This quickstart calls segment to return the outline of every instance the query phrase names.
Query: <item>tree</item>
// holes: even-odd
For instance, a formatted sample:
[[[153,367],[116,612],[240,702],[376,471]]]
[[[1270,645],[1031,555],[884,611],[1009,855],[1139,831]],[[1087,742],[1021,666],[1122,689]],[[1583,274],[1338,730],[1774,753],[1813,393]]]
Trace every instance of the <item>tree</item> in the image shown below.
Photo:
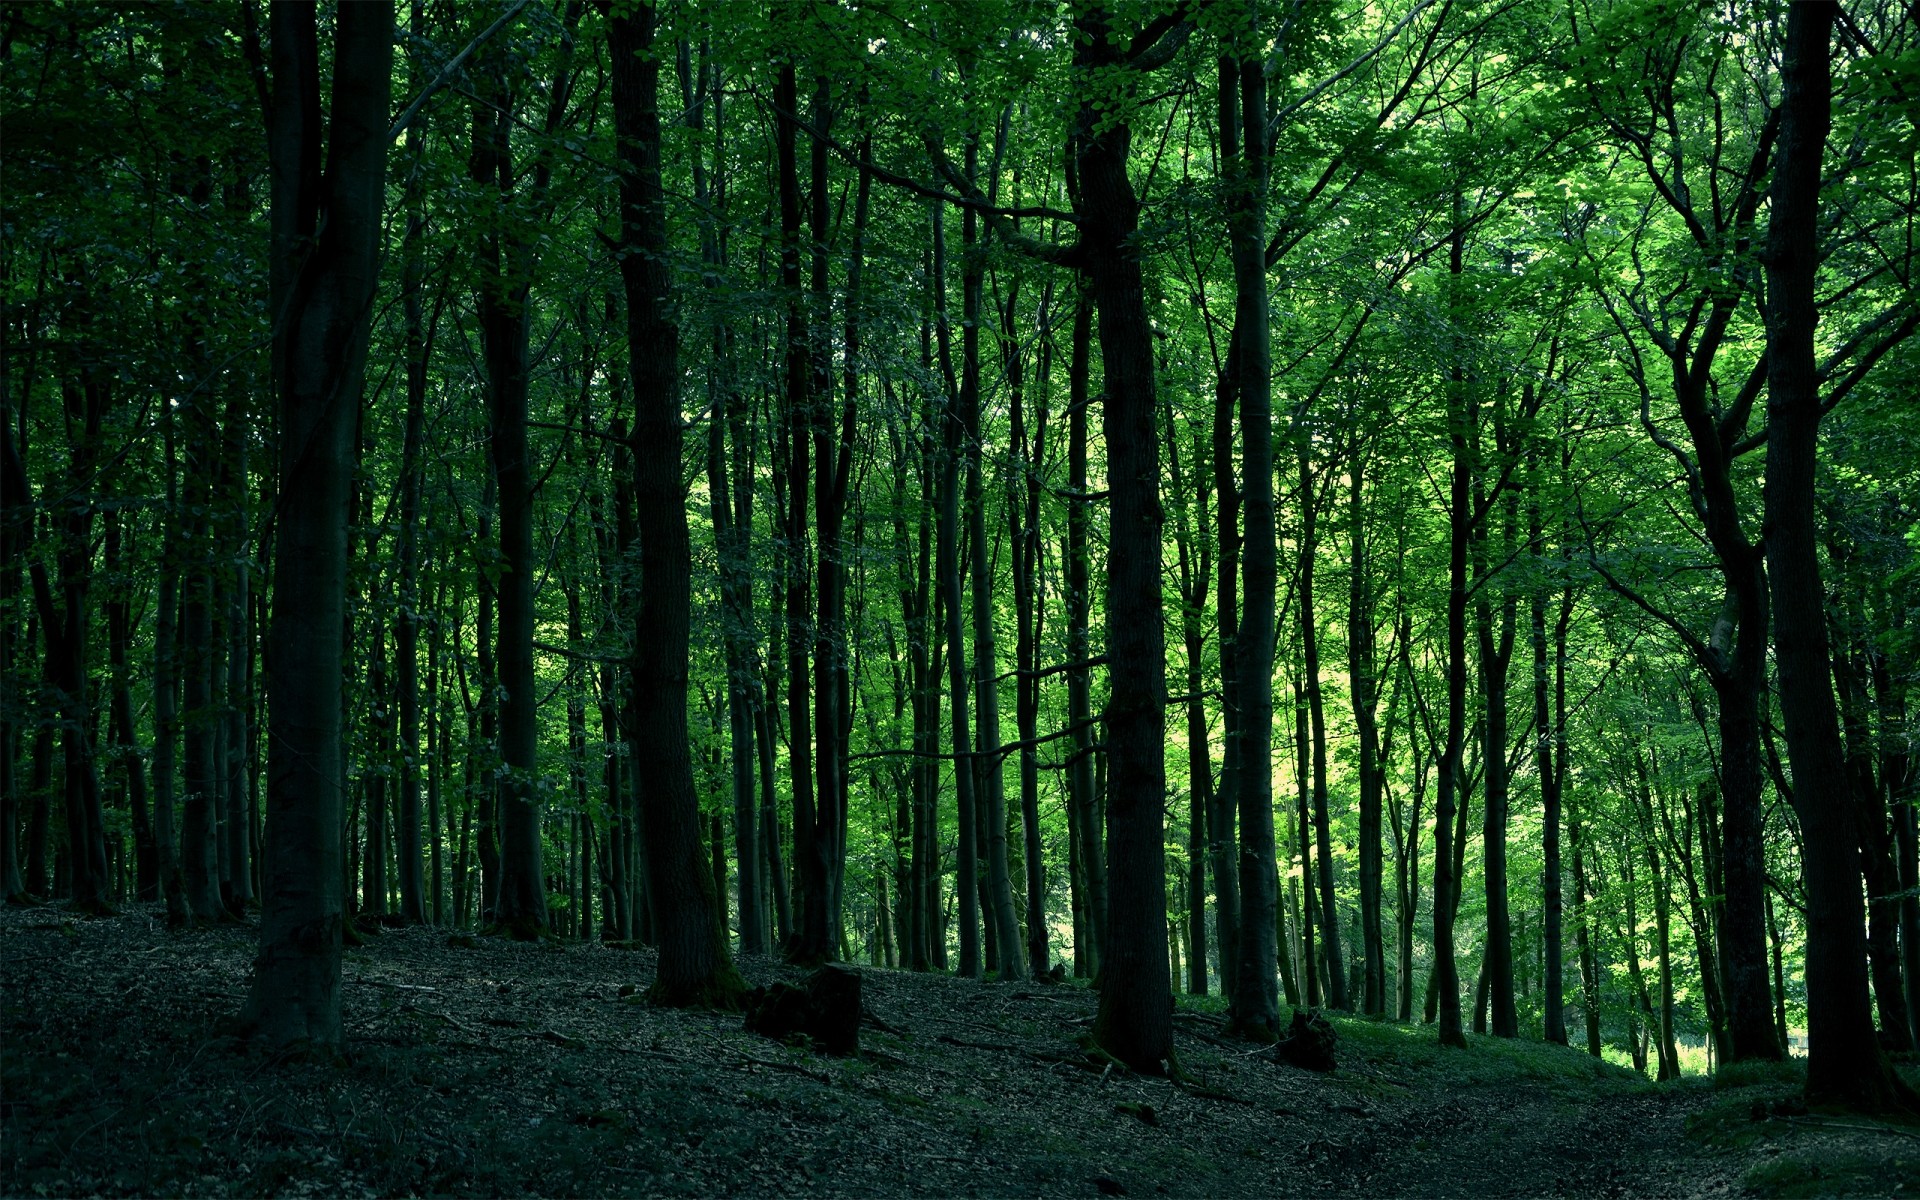
[[[341,684],[348,483],[370,326],[386,162],[393,23],[391,2],[341,5],[335,16],[332,97],[322,109],[317,10],[283,3],[270,10],[273,86],[267,129],[273,168],[273,266],[277,317],[274,327],[281,485],[275,559],[276,579],[301,581],[278,596],[269,633],[267,837],[263,859],[261,949],[241,1020],[265,1044],[334,1051],[342,1042],[339,983],[344,905],[341,871]]]
[[[724,917],[702,853],[701,822],[688,747],[687,688],[691,557],[687,524],[679,395],[679,331],[666,310],[672,281],[667,258],[666,208],[660,170],[659,61],[654,49],[660,21],[657,7],[643,4],[636,12],[610,14],[608,32],[621,167],[622,279],[627,297],[629,356],[636,412],[632,441],[642,580],[632,656],[633,721],[629,731],[636,769],[642,773],[641,808],[650,907],[655,917],[661,965],[650,995],[658,1003],[732,1007],[744,989],[727,951]]]
[[[1075,62],[1086,90],[1074,126],[1073,151],[1079,186],[1073,201],[1080,225],[1078,251],[1099,318],[1099,338],[1106,385],[1103,424],[1107,448],[1111,514],[1106,609],[1112,693],[1104,716],[1109,758],[1109,886],[1095,1036],[1106,1051],[1135,1069],[1156,1074],[1173,1053],[1164,862],[1164,633],[1160,613],[1161,523],[1156,388],[1138,245],[1139,202],[1126,170],[1132,128],[1095,102],[1116,78],[1129,88],[1135,76],[1178,51],[1189,30],[1183,21],[1163,19],[1121,46],[1106,9],[1091,6],[1077,14]]]
[[[1834,699],[1814,521],[1821,402],[1815,351],[1818,198],[1826,138],[1831,126],[1831,34],[1838,5],[1817,2],[1790,8],[1783,52],[1780,147],[1772,184],[1766,262],[1768,293],[1766,547],[1783,718],[1795,779],[1794,804],[1801,821],[1808,902],[1809,1099],[1876,1111],[1915,1102],[1891,1074],[1875,1037],[1868,994],[1857,847],[1845,791],[1847,775]]]

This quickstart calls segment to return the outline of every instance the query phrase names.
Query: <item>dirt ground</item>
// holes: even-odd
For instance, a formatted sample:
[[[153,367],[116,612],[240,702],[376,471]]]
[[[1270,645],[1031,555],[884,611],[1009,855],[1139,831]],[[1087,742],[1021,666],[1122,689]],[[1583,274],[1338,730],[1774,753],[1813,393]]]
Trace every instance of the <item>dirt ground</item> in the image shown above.
[[[862,1054],[837,1060],[745,1032],[739,1015],[653,1009],[639,998],[654,973],[652,953],[584,945],[524,945],[421,928],[390,931],[347,953],[344,990],[350,1050],[345,1063],[281,1062],[247,1050],[222,1029],[241,1002],[256,933],[247,927],[170,934],[153,908],[134,907],[113,918],[83,921],[54,908],[0,912],[0,1195],[720,1195],[1535,1196],[1898,1195],[1920,1188],[1920,1129],[1792,1112],[1786,1072],[1719,1089],[1703,1082],[1658,1087],[1564,1047],[1476,1039],[1468,1052],[1439,1052],[1429,1031],[1340,1019],[1339,1070],[1323,1076],[1276,1063],[1264,1049],[1225,1039],[1216,1017],[1190,1010],[1177,1015],[1178,1049],[1193,1086],[1087,1066],[1074,1041],[1090,1027],[1097,997],[1079,985],[981,983],[865,968]],[[740,964],[751,984],[800,977],[772,959]]]

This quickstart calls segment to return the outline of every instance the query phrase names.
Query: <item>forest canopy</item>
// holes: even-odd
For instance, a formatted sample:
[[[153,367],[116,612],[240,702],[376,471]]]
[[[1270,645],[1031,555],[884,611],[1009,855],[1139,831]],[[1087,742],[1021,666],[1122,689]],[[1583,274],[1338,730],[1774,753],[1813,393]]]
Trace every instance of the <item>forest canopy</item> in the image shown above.
[[[1920,728],[1908,698],[1920,677],[1919,18],[1911,4],[1661,0],[789,0],[10,5],[0,17],[5,348],[0,360],[0,880],[8,903],[160,904],[176,926],[258,920],[261,941],[240,1021],[267,1045],[339,1047],[341,946],[399,923],[659,947],[656,1003],[738,1008],[737,955],[1096,983],[1098,1048],[1136,1071],[1174,1070],[1170,992],[1223,996],[1231,1035],[1272,1042],[1290,1005],[1428,1025],[1446,1046],[1475,1031],[1580,1045],[1660,1077],[1807,1052],[1809,1097],[1872,1109],[1920,1104],[1888,1065],[1920,1036]]]

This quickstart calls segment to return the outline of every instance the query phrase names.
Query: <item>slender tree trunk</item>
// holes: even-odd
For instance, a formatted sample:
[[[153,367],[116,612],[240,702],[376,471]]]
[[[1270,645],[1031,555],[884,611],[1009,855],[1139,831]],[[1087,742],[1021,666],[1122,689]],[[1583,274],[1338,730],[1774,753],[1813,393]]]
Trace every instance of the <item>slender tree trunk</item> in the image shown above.
[[[1350,469],[1349,673],[1359,747],[1359,841],[1361,920],[1364,961],[1363,1013],[1384,1017],[1387,1005],[1382,912],[1382,796],[1385,781],[1377,714],[1379,685],[1374,626],[1374,596],[1371,579],[1371,558],[1367,539],[1363,454],[1356,454]]]
[[[135,734],[130,679],[130,652],[133,633],[131,607],[125,582],[128,568],[118,512],[105,513],[104,568],[114,590],[106,602],[109,660],[111,672],[110,731],[113,759],[118,762],[124,780],[135,847],[135,898],[144,901],[158,900],[159,878],[147,792],[147,780]]]
[[[533,593],[533,470],[528,441],[531,254],[505,221],[479,240],[479,324],[487,377],[490,455],[497,487],[500,569],[497,585],[497,672],[500,772],[498,784],[496,825],[499,837],[498,891],[492,908],[495,925],[516,939],[531,940],[546,932],[548,919],[538,790],[538,700],[532,644],[535,620]],[[509,136],[513,98],[504,79],[505,65],[496,62],[483,74],[489,102],[475,105],[471,174],[476,184],[496,190],[503,213],[513,193],[515,179]]]
[[[1564,689],[1564,655],[1550,659],[1547,628],[1548,591],[1536,585],[1529,602],[1529,629],[1533,660],[1534,760],[1542,798],[1542,873],[1544,965],[1543,1010],[1545,1040],[1567,1045],[1564,1009],[1564,949],[1561,847],[1562,795],[1560,769],[1563,753],[1563,728],[1550,704],[1550,669]],[[1540,499],[1546,483],[1539,469],[1540,445],[1529,448],[1533,478],[1528,503],[1528,533],[1536,568],[1544,578],[1546,560]],[[1554,648],[1564,651],[1564,640]]]
[[[250,520],[249,445],[254,434],[247,407],[247,392],[235,378],[226,416],[221,473],[228,511],[221,555],[229,565],[223,575],[226,610],[226,655],[225,702],[221,715],[226,826],[222,849],[224,906],[238,918],[254,900],[250,839],[254,804],[249,782],[252,775],[251,696],[254,632],[251,625],[250,578],[253,560],[248,547]]]
[[[950,332],[946,319],[944,217],[939,204],[933,210],[933,276],[935,319],[941,365],[948,384],[948,400],[938,418],[942,434],[939,479],[936,571],[942,593],[949,678],[954,779],[957,807],[956,889],[960,920],[958,972],[964,977],[979,978],[982,972],[977,836],[977,799],[971,730],[962,599],[962,565],[959,558],[960,474],[965,416],[951,363]]]
[[[1098,813],[1094,775],[1094,738],[1091,725],[1090,633],[1089,517],[1086,408],[1090,402],[1089,371],[1095,303],[1084,288],[1076,301],[1069,382],[1068,433],[1068,503],[1065,557],[1068,619],[1067,656],[1068,725],[1073,749],[1067,772],[1070,835],[1077,862],[1082,926],[1076,930],[1075,957],[1077,976],[1098,977],[1107,911],[1105,840]]]
[[[1315,601],[1315,561],[1318,547],[1315,484],[1310,460],[1311,434],[1304,421],[1298,435],[1298,474],[1302,524],[1299,547],[1300,628],[1303,658],[1303,678],[1311,738],[1312,817],[1317,885],[1320,943],[1326,967],[1324,978],[1327,1003],[1335,1009],[1350,1010],[1337,904],[1332,854],[1327,769],[1327,742],[1324,697],[1320,678],[1319,639]]]
[[[993,613],[993,579],[985,517],[983,445],[980,388],[980,334],[984,264],[978,252],[977,214],[969,208],[963,216],[961,367],[959,399],[962,445],[966,468],[962,509],[967,524],[972,635],[971,659],[976,717],[976,756],[964,766],[973,773],[976,817],[986,834],[981,845],[987,866],[985,915],[999,978],[1016,980],[1025,974],[1012,898],[1004,788],[1004,761],[997,748],[1001,743],[998,684],[998,662]],[[965,165],[969,181],[977,175],[977,140],[968,141]]]
[[[402,247],[402,286],[405,327],[406,405],[400,485],[401,501],[399,540],[399,610],[395,627],[395,660],[400,744],[398,821],[400,916],[408,922],[421,923],[427,919],[425,884],[422,874],[418,632],[421,616],[418,571],[422,492],[422,446],[429,364],[429,345],[423,309],[424,271],[423,138],[408,138],[407,225]],[[410,27],[417,31],[424,29],[424,0],[412,0]],[[410,61],[410,91],[417,94],[425,84],[416,57]]]
[[[1277,577],[1268,291],[1264,250],[1268,176],[1265,75],[1258,46],[1233,66],[1238,86],[1238,134],[1230,147],[1223,127],[1223,150],[1236,150],[1238,166],[1229,195],[1229,235],[1235,279],[1234,359],[1242,452],[1240,477],[1244,500],[1243,596],[1232,648],[1237,745],[1232,797],[1239,811],[1238,904],[1233,940],[1238,959],[1232,996],[1233,1028],[1244,1036],[1266,1041],[1280,1032],[1276,980],[1278,883],[1271,780],[1272,688]],[[1222,114],[1234,115],[1229,88],[1223,84]],[[1223,504],[1221,519],[1223,531],[1232,521]]]
[[[1039,512],[1048,415],[1046,403],[1052,363],[1051,288],[1042,294],[1038,319],[1043,331],[1039,351],[1040,402],[1032,416],[1033,432],[1029,439],[1027,397],[1016,323],[1018,290],[1016,280],[1001,310],[1000,327],[1003,367],[1008,381],[1013,471],[1008,472],[1007,499],[1009,523],[1014,531],[1011,564],[1014,588],[1016,639],[1016,724],[1020,750],[1020,802],[1025,880],[1027,970],[1035,979],[1044,976],[1050,967],[1046,877],[1039,802],[1038,728],[1041,686],[1034,673],[1042,624],[1036,611],[1041,599]],[[1204,990],[1204,954],[1200,979]]]
[[[154,743],[152,764],[154,795],[154,834],[161,888],[170,927],[181,927],[190,919],[179,868],[175,826],[175,797],[178,694],[175,651],[178,612],[177,573],[164,551],[161,562],[153,650]],[[165,419],[166,510],[170,513],[177,501],[173,427],[170,413]]]
[[[1483,534],[1474,540],[1475,618],[1484,720],[1482,753],[1484,780],[1484,803],[1482,812],[1483,876],[1487,907],[1484,971],[1486,977],[1493,1035],[1510,1038],[1519,1036],[1514,981],[1514,959],[1506,848],[1509,821],[1508,724],[1508,688],[1517,604],[1511,596],[1496,604],[1489,594],[1491,570],[1487,560],[1489,538]],[[1505,556],[1511,551],[1514,512],[1509,504],[1501,553]],[[1476,510],[1487,507],[1476,486]]]
[[[1465,334],[1457,326],[1464,316],[1464,301],[1459,297],[1465,245],[1462,197],[1456,189],[1449,266],[1453,289],[1454,343],[1448,381],[1448,425],[1452,459],[1449,496],[1449,579],[1447,618],[1445,738],[1441,755],[1435,816],[1434,927],[1434,968],[1430,983],[1438,998],[1439,1042],[1444,1046],[1464,1047],[1453,925],[1458,880],[1454,867],[1454,825],[1464,791],[1463,748],[1465,731],[1466,673],[1467,553],[1471,534],[1473,465],[1469,435],[1472,423],[1472,395],[1465,371]]]

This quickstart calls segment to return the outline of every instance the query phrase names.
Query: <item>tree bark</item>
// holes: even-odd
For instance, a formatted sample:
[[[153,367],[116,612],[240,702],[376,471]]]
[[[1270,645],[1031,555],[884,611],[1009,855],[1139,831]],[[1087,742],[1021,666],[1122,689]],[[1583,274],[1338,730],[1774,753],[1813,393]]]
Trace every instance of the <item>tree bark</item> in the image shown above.
[[[1378,719],[1379,673],[1375,643],[1374,593],[1371,578],[1372,562],[1367,538],[1364,484],[1365,456],[1357,453],[1350,468],[1349,670],[1359,752],[1359,832],[1361,932],[1364,960],[1362,1012],[1372,1016],[1386,1015],[1385,956],[1382,915],[1382,796],[1385,780]]]
[[[340,786],[342,653],[349,473],[373,305],[384,182],[393,26],[391,0],[342,5],[337,11],[326,173],[320,171],[321,102],[315,10],[280,4],[270,10],[274,88],[268,120],[273,180],[272,215],[276,293],[287,297],[274,325],[281,482],[274,569],[277,595],[269,631],[267,836],[264,844],[261,946],[241,1023],[269,1046],[337,1051],[342,1041],[339,982],[344,901]]]
[[[1458,326],[1464,315],[1460,292],[1465,246],[1462,197],[1456,190],[1449,262],[1453,296],[1454,343],[1448,381],[1448,434],[1452,457],[1449,491],[1449,579],[1447,614],[1445,738],[1441,755],[1435,815],[1434,928],[1434,967],[1430,984],[1438,998],[1438,1039],[1443,1046],[1465,1047],[1454,939],[1454,897],[1460,885],[1455,870],[1454,824],[1464,790],[1463,753],[1466,693],[1467,550],[1470,541],[1473,468],[1469,434],[1472,424],[1472,395],[1465,368],[1465,334]]]
[[[1164,856],[1164,632],[1161,619],[1161,526],[1153,335],[1146,313],[1138,224],[1139,204],[1127,171],[1131,126],[1084,100],[1076,120],[1073,145],[1079,185],[1074,205],[1081,222],[1080,250],[1099,317],[1106,394],[1103,421],[1108,460],[1111,520],[1107,580],[1107,627],[1111,693],[1105,716],[1109,770],[1109,897],[1095,1037],[1107,1051],[1136,1070],[1157,1074],[1173,1053]],[[1125,60],[1112,42],[1107,13],[1097,6],[1077,13],[1075,63],[1086,78],[1111,71]],[[1271,956],[1259,968],[1270,973]]]
[[[717,896],[705,867],[700,813],[688,743],[687,706],[691,555],[683,477],[678,328],[669,315],[671,279],[658,104],[659,58],[653,51],[660,18],[657,8],[647,5],[609,18],[608,32],[614,111],[621,160],[622,276],[627,302],[630,373],[636,398],[632,445],[641,577],[631,662],[633,718],[629,731],[635,768],[640,774],[641,818],[649,908],[660,953],[657,977],[648,994],[658,1004],[734,1007],[745,990],[727,951],[723,896]]]
[[[1229,235],[1235,282],[1234,382],[1238,393],[1244,533],[1240,547],[1245,584],[1232,649],[1237,742],[1232,796],[1238,811],[1238,905],[1233,940],[1238,959],[1233,993],[1233,1028],[1260,1041],[1277,1037],[1280,1029],[1276,980],[1278,883],[1271,776],[1272,687],[1277,579],[1269,312],[1264,246],[1269,166],[1266,141],[1267,102],[1262,57],[1256,49],[1235,64],[1238,87],[1238,154],[1229,197]],[[1223,531],[1231,520],[1222,506]],[[1222,113],[1232,115],[1233,104],[1226,102]]]
[[[1912,1094],[1894,1078],[1875,1037],[1868,988],[1858,843],[1847,797],[1844,754],[1834,705],[1815,530],[1815,481],[1821,408],[1815,349],[1815,289],[1819,263],[1818,197],[1825,141],[1831,124],[1831,30],[1839,6],[1827,2],[1790,6],[1782,65],[1780,147],[1772,186],[1767,250],[1768,432],[1765,488],[1767,569],[1773,609],[1779,694],[1794,779],[1793,802],[1801,821],[1807,904],[1808,1099],[1872,1111],[1904,1105]]]
[[[1070,837],[1077,864],[1082,928],[1076,929],[1075,958],[1077,977],[1098,977],[1106,921],[1107,895],[1105,840],[1098,813],[1094,776],[1094,739],[1091,725],[1090,620],[1089,515],[1086,411],[1090,401],[1089,372],[1095,302],[1084,288],[1076,299],[1069,382],[1068,431],[1068,503],[1065,557],[1068,619],[1067,652],[1071,666],[1067,673],[1068,721],[1073,749],[1067,772]]]

